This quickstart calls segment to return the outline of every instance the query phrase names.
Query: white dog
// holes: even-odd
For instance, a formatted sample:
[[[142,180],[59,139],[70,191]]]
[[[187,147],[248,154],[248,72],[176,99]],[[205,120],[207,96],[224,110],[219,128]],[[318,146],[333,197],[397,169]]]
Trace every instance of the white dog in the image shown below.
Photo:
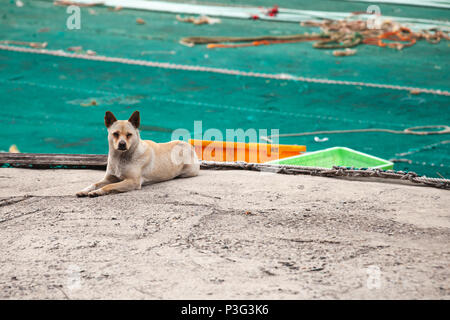
[[[105,115],[105,124],[108,129],[109,153],[106,174],[102,180],[89,186],[76,194],[79,197],[93,197],[139,189],[145,183],[159,182],[179,177],[190,177],[198,175],[200,167],[197,156],[192,146],[185,142],[179,141],[173,141],[166,143],[158,143],[148,140],[141,140],[139,135],[140,117],[139,112],[135,111],[128,120],[117,120],[113,113],[107,111]]]

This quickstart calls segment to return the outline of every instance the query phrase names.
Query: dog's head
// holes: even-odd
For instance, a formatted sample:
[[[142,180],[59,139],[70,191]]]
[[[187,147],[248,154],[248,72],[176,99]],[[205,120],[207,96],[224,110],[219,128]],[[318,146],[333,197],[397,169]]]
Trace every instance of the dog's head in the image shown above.
[[[105,124],[108,130],[108,137],[109,145],[116,150],[121,152],[125,152],[129,150],[134,148],[139,142],[140,138],[138,129],[140,125],[140,115],[138,111],[135,111],[128,120],[117,120],[111,111],[107,111],[105,115]]]

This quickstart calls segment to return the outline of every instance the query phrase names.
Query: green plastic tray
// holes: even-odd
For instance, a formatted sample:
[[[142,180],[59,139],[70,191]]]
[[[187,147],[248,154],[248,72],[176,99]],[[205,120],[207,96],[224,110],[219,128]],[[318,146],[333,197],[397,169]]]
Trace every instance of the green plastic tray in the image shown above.
[[[376,157],[344,147],[334,147],[328,149],[307,153],[300,155],[268,162],[268,163],[277,164],[294,165],[315,167],[330,168],[337,166],[361,168],[366,168],[393,169],[394,164],[392,162]]]

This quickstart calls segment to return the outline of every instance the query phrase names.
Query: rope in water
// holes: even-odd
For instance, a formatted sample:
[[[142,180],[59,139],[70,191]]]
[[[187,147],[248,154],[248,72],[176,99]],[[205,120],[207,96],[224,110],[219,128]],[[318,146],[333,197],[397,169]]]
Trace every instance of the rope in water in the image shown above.
[[[95,61],[110,62],[151,67],[189,71],[206,72],[249,77],[266,78],[280,80],[289,80],[310,83],[315,83],[339,85],[355,86],[397,90],[419,93],[424,93],[445,96],[450,96],[450,91],[403,86],[360,82],[301,77],[284,74],[274,74],[251,72],[221,68],[186,65],[167,63],[133,59],[110,57],[97,55],[92,55],[72,53],[65,52],[61,50],[55,50],[39,49],[5,45],[0,45],[0,50],[56,56],[70,58],[90,60]]]
[[[417,153],[424,151],[431,150],[439,146],[445,145],[450,143],[450,140],[444,140],[439,142],[423,146],[419,148],[410,149],[410,151],[395,154],[398,156],[405,156]]]
[[[279,44],[284,43],[282,44],[291,43],[295,43],[307,41],[323,39],[322,38],[318,36],[316,37],[311,37],[303,39],[289,40],[264,40],[248,42],[235,44],[212,43],[207,45],[208,50],[209,49],[218,48],[235,48],[242,47],[257,46],[264,45]]]
[[[202,37],[204,36],[188,37],[182,38],[179,42],[184,45],[191,46],[202,44],[206,44],[231,43],[229,42],[238,43],[244,42],[255,43],[265,42],[268,43],[281,43],[303,41],[309,41],[329,38],[329,36],[325,34],[295,34],[293,35],[267,36],[249,37]],[[208,48],[213,48],[213,46],[209,46]]]
[[[363,42],[363,37],[356,33],[347,35],[345,34],[330,34],[326,33],[314,34],[300,34],[284,36],[271,36],[249,37],[189,37],[183,38],[178,42],[189,47],[200,44],[207,44],[207,49],[220,48],[234,48],[250,46],[291,43],[309,41],[317,41],[312,47],[321,49],[344,48],[350,48],[358,45]],[[231,42],[234,44],[227,44]]]
[[[271,143],[273,142],[271,138],[280,137],[309,136],[308,135],[334,134],[351,133],[374,132],[385,132],[393,134],[425,135],[435,135],[450,134],[450,127],[445,125],[430,125],[428,126],[419,126],[407,128],[402,131],[398,130],[373,128],[363,129],[335,130],[319,131],[310,132],[294,133],[286,134],[272,135],[265,137],[260,138]],[[425,146],[419,149],[403,153],[397,154],[399,156],[404,156],[419,152],[425,150],[429,150],[437,146],[446,144],[450,143],[450,140],[447,140]],[[406,159],[390,159],[390,161],[395,162],[405,162],[412,163],[412,160]],[[421,129],[442,129],[438,131],[415,131]]]
[[[305,136],[309,135],[332,134],[351,133],[374,132],[385,132],[395,134],[425,135],[433,135],[450,134],[450,127],[446,125],[430,125],[426,126],[419,126],[407,128],[402,131],[398,130],[387,129],[377,128],[355,129],[343,130],[335,130],[319,131],[309,132],[293,133],[283,134],[271,135],[264,137],[264,140],[271,141],[270,137],[271,138],[278,137],[286,137]],[[443,129],[438,131],[415,131],[420,129]]]
[[[439,43],[441,39],[450,40],[450,37],[447,31],[442,31],[438,29],[426,30],[419,32],[413,32],[410,28],[403,26],[398,23],[389,21],[384,21],[380,26],[376,28],[367,21],[361,20],[328,20],[324,21],[306,21],[302,22],[302,26],[315,27],[320,27],[322,32],[319,34],[301,34],[274,36],[246,37],[218,37],[214,36],[204,37],[187,37],[180,40],[181,44],[191,47],[200,44],[207,44],[207,48],[211,49],[216,48],[231,48],[288,43],[308,41],[317,41],[312,47],[319,49],[332,49],[351,48],[363,44],[394,48],[399,50],[413,45],[419,40],[425,39],[429,43],[435,44]],[[235,44],[228,44],[233,41]],[[434,34],[430,32],[434,30]],[[382,40],[390,40],[387,42]]]
[[[376,27],[374,22],[369,23],[369,21],[359,20],[327,20],[325,21],[308,21],[302,22],[302,26],[315,27],[320,27],[323,34],[328,35],[330,39],[320,41],[314,44],[315,48],[323,49],[342,48],[354,47],[360,44],[375,45],[381,47],[387,47],[402,50],[403,48],[410,47],[420,40],[426,40],[428,43],[435,44],[439,43],[442,39],[446,40],[450,40],[448,32],[436,28],[414,32],[409,28],[394,21],[379,21]]]
[[[190,37],[181,38],[180,43],[187,45],[204,44],[216,43],[233,42],[241,42],[262,41],[266,40],[267,41],[292,40],[301,40],[308,39],[312,37],[317,38],[317,37],[322,38],[328,38],[329,36],[322,34],[323,35],[315,34],[308,35],[304,34],[296,34],[292,35],[269,36],[247,37],[208,37],[204,36]]]
[[[394,180],[407,181],[417,184],[421,184],[438,188],[446,189],[450,189],[450,179],[432,178],[423,176],[419,176],[414,172],[409,172],[377,169],[345,167],[333,166],[333,168],[310,167],[306,167],[290,165],[265,164],[240,162],[227,162],[201,161],[201,168],[204,169],[229,170],[236,169],[256,171],[272,173],[297,175],[302,174],[307,174],[315,176],[334,177],[348,177],[371,178],[381,178]]]

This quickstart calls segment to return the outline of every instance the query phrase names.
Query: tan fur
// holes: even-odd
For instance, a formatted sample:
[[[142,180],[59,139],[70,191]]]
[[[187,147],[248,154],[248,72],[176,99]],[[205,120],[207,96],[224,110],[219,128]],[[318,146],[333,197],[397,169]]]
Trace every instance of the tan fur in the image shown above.
[[[173,141],[166,143],[158,143],[148,140],[141,140],[138,129],[140,122],[139,112],[135,111],[129,120],[116,120],[113,114],[108,111],[105,115],[105,124],[108,128],[108,137],[109,147],[108,162],[105,177],[100,181],[89,186],[76,194],[79,197],[94,197],[108,194],[140,189],[143,184],[159,182],[169,180],[178,177],[190,177],[198,175],[199,171],[199,161],[191,145],[185,142],[179,141]],[[120,144],[126,145],[126,150],[120,150]]]

